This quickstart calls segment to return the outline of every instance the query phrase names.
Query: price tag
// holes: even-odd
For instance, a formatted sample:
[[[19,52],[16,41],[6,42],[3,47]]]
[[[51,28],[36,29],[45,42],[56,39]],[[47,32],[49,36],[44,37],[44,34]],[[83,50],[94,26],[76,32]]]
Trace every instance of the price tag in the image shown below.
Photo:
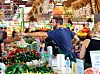
[[[77,65],[76,74],[84,74],[84,64],[83,60],[77,59],[76,58]]]

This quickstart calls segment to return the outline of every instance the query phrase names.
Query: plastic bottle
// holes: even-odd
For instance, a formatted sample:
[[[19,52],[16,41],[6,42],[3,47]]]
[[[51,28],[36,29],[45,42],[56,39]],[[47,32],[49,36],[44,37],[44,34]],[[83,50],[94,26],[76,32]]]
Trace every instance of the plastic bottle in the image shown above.
[[[70,60],[68,56],[66,59],[66,69],[67,73],[70,73]]]
[[[66,67],[70,67],[70,60],[68,56],[66,59]]]
[[[52,59],[53,51],[52,46],[48,46],[47,48],[48,54],[48,58],[49,66],[52,67]]]
[[[44,60],[44,51],[45,43],[42,44],[42,49],[40,53],[41,60]]]
[[[36,48],[37,46],[37,51],[40,52],[40,39],[37,38],[36,41],[37,41],[37,45]]]

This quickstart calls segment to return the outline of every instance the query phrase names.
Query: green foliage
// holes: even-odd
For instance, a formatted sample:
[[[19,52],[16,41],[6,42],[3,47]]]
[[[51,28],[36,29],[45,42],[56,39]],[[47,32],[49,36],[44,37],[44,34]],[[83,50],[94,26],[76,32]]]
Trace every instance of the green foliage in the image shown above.
[[[29,62],[29,61],[37,59],[37,60],[41,58],[40,57],[39,52],[37,56],[34,49],[34,52],[28,51],[22,52],[17,54],[11,58],[11,61],[15,63],[25,62]]]
[[[25,36],[23,37],[26,43],[32,44],[33,41],[35,41],[35,38],[27,36]]]
[[[7,65],[8,64],[12,65],[10,64],[19,63],[24,63],[29,62],[33,60],[39,60],[40,58],[40,54],[35,50],[30,50],[22,49],[24,50],[20,49],[16,49],[17,51],[16,52],[18,51],[18,53],[15,53],[14,51],[13,55],[10,50],[10,55],[9,53],[6,59],[4,58],[3,57],[2,62],[6,64]]]
[[[27,72],[35,72],[33,73],[41,72],[42,74],[47,73],[52,73],[54,71],[50,68],[52,67],[48,67],[45,65],[36,67],[34,66],[30,66],[32,67],[25,65],[27,64],[22,65],[18,64],[14,64],[14,65],[8,67],[6,71],[6,74],[21,74],[21,73],[29,71]]]

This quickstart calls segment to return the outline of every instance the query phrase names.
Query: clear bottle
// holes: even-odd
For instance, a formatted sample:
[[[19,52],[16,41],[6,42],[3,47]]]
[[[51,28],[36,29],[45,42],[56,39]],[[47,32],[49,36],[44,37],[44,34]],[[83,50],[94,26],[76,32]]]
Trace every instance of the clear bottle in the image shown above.
[[[52,53],[53,49],[52,51],[52,46],[48,46],[47,48],[48,54],[48,60],[50,68],[52,65],[52,59],[53,51]]]
[[[67,73],[70,73],[70,60],[68,56],[66,59],[66,64],[65,62],[66,66],[66,69]]]
[[[66,59],[66,67],[70,67],[70,60],[68,56]]]
[[[42,44],[42,49],[40,53],[41,60],[44,60],[44,51],[45,43]]]
[[[37,51],[40,52],[40,41],[37,37],[36,42],[37,40],[37,45],[36,48],[37,46]]]

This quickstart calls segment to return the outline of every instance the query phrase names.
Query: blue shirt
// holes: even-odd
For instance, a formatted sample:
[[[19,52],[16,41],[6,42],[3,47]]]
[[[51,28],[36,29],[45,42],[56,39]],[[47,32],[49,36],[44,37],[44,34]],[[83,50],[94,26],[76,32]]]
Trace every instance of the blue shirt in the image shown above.
[[[68,53],[71,51],[72,51],[72,43],[71,42],[75,34],[75,33],[66,28],[58,28],[60,29],[49,31],[51,32],[47,32],[49,38],[50,37],[53,41],[54,39],[54,41],[63,52]]]

